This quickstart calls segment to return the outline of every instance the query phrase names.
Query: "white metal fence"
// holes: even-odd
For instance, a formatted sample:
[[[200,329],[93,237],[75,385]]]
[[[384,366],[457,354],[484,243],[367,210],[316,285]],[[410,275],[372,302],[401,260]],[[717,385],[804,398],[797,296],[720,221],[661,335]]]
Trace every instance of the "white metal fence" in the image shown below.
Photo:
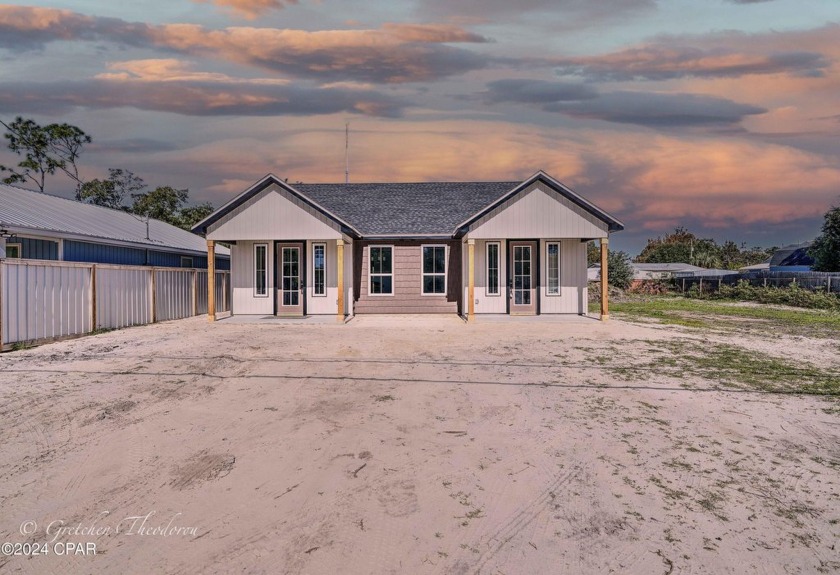
[[[22,342],[35,342],[88,333],[101,329],[111,329],[207,314],[207,270],[79,263],[41,260],[7,260],[0,260],[0,350]],[[215,279],[216,313],[230,311],[230,271],[217,271]]]

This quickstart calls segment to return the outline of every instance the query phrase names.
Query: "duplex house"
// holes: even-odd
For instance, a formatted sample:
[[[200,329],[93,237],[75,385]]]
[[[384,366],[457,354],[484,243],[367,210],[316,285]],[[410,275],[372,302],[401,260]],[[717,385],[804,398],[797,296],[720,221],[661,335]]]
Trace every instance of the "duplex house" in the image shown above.
[[[451,313],[473,318],[475,314],[584,314],[588,312],[586,242],[599,239],[605,268],[609,233],[624,229],[621,222],[542,171],[521,182],[474,182],[366,184],[291,184],[269,174],[195,226],[192,231],[206,236],[211,263],[217,241],[232,245],[232,313],[288,316],[334,314],[342,321],[347,315],[371,313]],[[602,316],[607,319],[607,303],[604,289]]]

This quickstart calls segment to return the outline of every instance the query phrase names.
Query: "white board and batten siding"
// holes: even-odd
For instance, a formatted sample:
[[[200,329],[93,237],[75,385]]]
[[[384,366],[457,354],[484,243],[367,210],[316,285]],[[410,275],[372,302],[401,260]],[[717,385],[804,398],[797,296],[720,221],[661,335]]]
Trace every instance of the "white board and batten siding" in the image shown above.
[[[340,227],[334,222],[287,191],[273,184],[227,214],[220,220],[210,225],[206,236],[208,240],[227,241],[240,241],[244,240],[259,241],[265,238],[296,240],[318,240],[343,238]]]
[[[467,237],[474,239],[492,239],[496,238],[519,239],[550,238],[564,239],[581,238],[600,238],[608,236],[608,224],[583,209],[558,192],[546,188],[537,181],[522,193],[503,203],[471,225]]]
[[[587,312],[588,303],[586,256],[586,244],[577,239],[540,239],[539,244],[539,275],[538,280],[539,314],[583,314]],[[507,270],[509,259],[506,240],[475,240],[475,314],[507,314],[507,300],[509,296],[507,281]],[[560,294],[549,296],[547,288],[547,244],[555,241],[560,243]],[[500,257],[499,265],[500,287],[500,295],[488,294],[487,283],[487,243],[498,242]],[[466,243],[464,249],[464,301],[468,303],[468,257]]]
[[[314,241],[310,239],[306,246],[306,313],[316,315],[338,314],[337,244],[335,240]],[[326,295],[314,295],[314,244],[324,244],[326,249],[325,259],[326,263]],[[352,285],[353,245],[351,241],[345,241],[344,252],[344,271],[345,313],[349,314],[352,296]]]
[[[540,240],[539,297],[539,307],[540,313],[549,314],[586,314],[588,310],[588,296],[587,261],[586,244],[577,239],[560,241],[559,286],[559,295],[548,295],[547,266],[548,257],[547,244],[553,240]]]
[[[475,313],[503,314],[507,313],[507,285],[506,281],[507,273],[507,246],[505,240],[476,240],[474,249],[475,259],[475,282],[474,293],[476,302],[475,307]],[[488,294],[487,269],[487,243],[499,243],[499,269],[500,287],[498,295]],[[468,310],[469,298],[468,244],[463,245],[463,266],[464,274],[463,278],[465,310]]]
[[[285,240],[240,241],[232,247],[231,259],[232,265],[232,311],[234,315],[270,315],[274,313],[275,305],[275,268],[276,264],[275,242]],[[326,239],[306,240],[305,250],[306,290],[306,314],[337,314],[338,289],[337,274],[337,239]],[[314,295],[313,246],[320,243],[326,245],[326,296],[318,296]],[[267,286],[266,295],[262,296],[256,294],[255,283],[255,244],[265,244],[267,248]],[[353,267],[353,243],[345,240],[344,258],[345,313],[350,313],[352,303]]]
[[[274,302],[272,298],[274,294],[274,268],[275,264],[274,249],[274,242],[269,240],[260,241],[240,241],[231,246],[231,257],[232,311],[233,315],[270,315],[274,313]],[[266,295],[262,296],[256,295],[255,275],[255,244],[265,244],[267,248],[267,284]]]

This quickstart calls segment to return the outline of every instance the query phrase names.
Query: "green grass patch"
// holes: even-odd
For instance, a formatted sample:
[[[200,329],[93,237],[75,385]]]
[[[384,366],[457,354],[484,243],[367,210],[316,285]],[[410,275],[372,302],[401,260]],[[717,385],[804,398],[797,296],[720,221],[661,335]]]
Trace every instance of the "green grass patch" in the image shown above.
[[[706,342],[680,341],[658,341],[648,340],[647,344],[653,348],[666,349],[671,352],[668,356],[657,355],[650,361],[636,365],[618,367],[619,375],[626,379],[630,374],[637,374],[640,379],[646,379],[653,373],[664,374],[675,378],[695,376],[727,386],[755,389],[780,393],[797,393],[835,396],[840,395],[840,370],[823,368],[793,359],[783,359],[729,344],[711,344]]]
[[[726,331],[749,330],[760,329],[774,332],[825,338],[836,338],[840,330],[840,313],[833,311],[799,308],[795,309],[776,307],[765,305],[737,305],[736,303],[719,300],[703,300],[669,296],[610,303],[610,312],[630,321],[656,321],[663,324],[676,325],[692,328]],[[598,303],[591,307],[594,312],[598,312]]]

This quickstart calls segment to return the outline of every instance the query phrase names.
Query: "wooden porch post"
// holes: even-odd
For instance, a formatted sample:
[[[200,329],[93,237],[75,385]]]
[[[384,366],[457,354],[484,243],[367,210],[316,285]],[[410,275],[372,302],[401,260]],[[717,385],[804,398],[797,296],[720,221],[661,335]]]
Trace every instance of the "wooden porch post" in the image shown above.
[[[609,242],[608,238],[600,238],[601,272],[601,321],[605,321],[609,319],[608,299],[609,299],[608,290],[608,260]]]
[[[468,305],[468,321],[474,322],[475,306],[475,239],[468,239],[468,296],[469,300]]]
[[[212,240],[207,240],[207,245],[208,255],[207,262],[208,284],[208,293],[207,297],[208,307],[208,320],[214,323],[216,310],[215,303],[215,242]]]
[[[337,307],[337,321],[343,323],[345,319],[345,299],[344,276],[344,239],[336,239],[337,253],[337,288],[338,292]]]

